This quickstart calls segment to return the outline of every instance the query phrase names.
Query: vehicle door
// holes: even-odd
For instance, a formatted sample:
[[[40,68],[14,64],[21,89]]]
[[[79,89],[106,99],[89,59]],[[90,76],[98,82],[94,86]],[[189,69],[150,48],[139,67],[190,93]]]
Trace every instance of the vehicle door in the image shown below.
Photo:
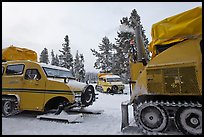
[[[39,72],[37,68],[28,68],[25,70],[24,81],[24,87],[23,85],[24,90],[23,94],[21,96],[22,101],[21,99],[23,109],[26,110],[34,110],[39,111],[43,109],[44,102],[45,86],[45,81],[42,76]]]
[[[25,65],[23,64],[10,64],[6,66],[2,66],[2,94],[10,94],[15,95],[19,97],[20,97],[22,92],[21,91],[23,84],[23,73]]]

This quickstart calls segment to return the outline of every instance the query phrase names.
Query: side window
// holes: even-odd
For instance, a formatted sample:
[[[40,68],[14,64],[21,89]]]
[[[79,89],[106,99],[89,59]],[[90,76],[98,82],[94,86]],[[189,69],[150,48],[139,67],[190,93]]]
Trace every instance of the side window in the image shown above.
[[[4,72],[4,67],[2,65],[2,76]]]
[[[6,69],[6,74],[9,75],[21,75],[23,73],[24,65],[22,64],[17,64],[15,65],[8,65]]]
[[[25,75],[25,79],[30,80],[34,80],[35,79],[36,80],[40,80],[41,78],[41,76],[37,69],[27,69]]]
[[[100,81],[103,81],[103,78],[99,78]]]

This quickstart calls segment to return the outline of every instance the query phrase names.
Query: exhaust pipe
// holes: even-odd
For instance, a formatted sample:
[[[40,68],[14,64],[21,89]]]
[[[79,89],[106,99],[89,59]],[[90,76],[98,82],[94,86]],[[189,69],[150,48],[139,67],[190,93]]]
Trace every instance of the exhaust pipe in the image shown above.
[[[135,42],[137,59],[135,60],[138,62],[145,62],[142,64],[146,65],[148,60],[148,58],[147,54],[145,50],[145,46],[143,37],[142,36],[142,27],[136,18],[131,18],[132,21],[136,24],[134,28],[134,32],[135,36],[134,40]]]

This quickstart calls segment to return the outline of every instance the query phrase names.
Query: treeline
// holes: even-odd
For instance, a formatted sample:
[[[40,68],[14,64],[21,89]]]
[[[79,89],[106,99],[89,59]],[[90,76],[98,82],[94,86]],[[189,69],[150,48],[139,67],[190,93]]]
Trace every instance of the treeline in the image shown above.
[[[129,61],[130,57],[130,53],[132,49],[130,42],[130,41],[135,39],[136,35],[135,34],[135,30],[138,25],[140,25],[141,30],[148,61],[151,58],[147,49],[147,46],[149,43],[148,39],[145,34],[145,30],[144,30],[142,25],[141,24],[140,17],[135,9],[133,9],[130,15],[130,17],[123,17],[120,21],[120,29],[117,33],[117,38],[115,38],[115,43],[110,42],[109,38],[106,36],[103,37],[101,42],[98,46],[99,50],[94,49],[90,49],[93,54],[96,58],[96,62],[92,65],[101,72],[106,72],[115,74],[120,76],[122,79],[124,83],[128,83],[128,80],[130,76]],[[67,34],[64,39],[64,43],[62,44],[62,48],[63,49],[59,50],[61,54],[60,55],[54,54],[54,52],[52,49],[51,53],[51,62],[49,62],[48,55],[48,51],[46,48],[41,52],[40,57],[40,62],[49,63],[53,65],[64,67],[70,70],[76,78],[80,81],[84,82],[88,80],[94,82],[96,81],[97,75],[98,74],[92,73],[87,73],[87,76],[84,67],[84,62],[85,62],[83,54],[77,51],[75,56],[73,59],[73,57],[70,50],[71,50],[69,43],[69,38]]]
[[[133,9],[131,13],[129,18],[127,17],[123,17],[120,21],[120,29],[117,33],[117,38],[115,38],[115,43],[111,43],[108,37],[106,36],[102,38],[102,42],[98,45],[99,49],[99,51],[92,49],[91,50],[93,54],[96,58],[94,65],[95,68],[101,70],[101,72],[110,72],[114,74],[118,75],[122,78],[123,82],[128,83],[128,79],[130,78],[130,71],[129,67],[130,53],[132,49],[130,42],[130,41],[135,39],[136,35],[135,34],[135,30],[138,25],[140,25],[143,41],[144,39],[144,44],[147,57],[146,57],[148,61],[150,58],[149,51],[148,53],[147,46],[149,42],[148,39],[145,34],[145,30],[144,30],[142,25],[141,24],[140,17],[135,9]]]
[[[69,43],[69,38],[67,34],[64,39],[64,43],[62,45],[62,49],[58,51],[62,54],[59,55],[55,54],[52,48],[51,53],[51,63],[49,60],[48,49],[46,48],[44,48],[40,55],[39,62],[40,62],[53,65],[63,67],[68,69],[72,72],[73,76],[75,76],[78,81],[85,82],[85,77],[84,60],[84,55],[78,52],[78,49],[75,56],[73,59],[73,55],[71,53],[71,49]]]

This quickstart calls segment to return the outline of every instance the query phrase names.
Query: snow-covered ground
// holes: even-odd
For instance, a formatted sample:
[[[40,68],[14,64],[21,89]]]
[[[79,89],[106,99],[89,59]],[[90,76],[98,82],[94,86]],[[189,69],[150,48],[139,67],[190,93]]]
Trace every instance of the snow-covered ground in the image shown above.
[[[129,86],[125,84],[125,92],[128,94],[116,94],[112,95],[98,92],[95,92],[99,94],[97,99],[92,106],[91,106],[86,109],[95,110],[103,110],[103,114],[83,114],[83,122],[81,123],[74,123],[70,124],[66,123],[50,121],[46,121],[42,120],[36,118],[36,114],[28,113],[21,113],[15,116],[10,117],[6,118],[2,118],[2,135],[24,135],[22,134],[31,135],[114,135],[120,135],[125,134],[121,132],[121,121],[122,117],[121,112],[121,102],[128,100],[129,100],[130,97],[129,92]],[[129,107],[129,113],[130,121],[134,120],[133,119],[132,109],[133,108]],[[134,132],[133,134],[138,134]]]

